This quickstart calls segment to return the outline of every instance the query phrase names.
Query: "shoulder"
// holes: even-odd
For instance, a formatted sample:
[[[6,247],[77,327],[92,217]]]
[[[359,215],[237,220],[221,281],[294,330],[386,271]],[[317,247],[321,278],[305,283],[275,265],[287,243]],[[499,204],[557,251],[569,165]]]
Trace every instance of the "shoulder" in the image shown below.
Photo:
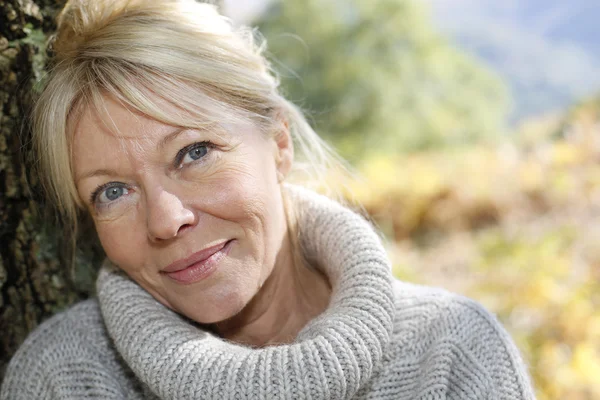
[[[9,363],[0,392],[0,399],[27,399],[76,397],[90,394],[90,390],[95,390],[110,398],[112,394],[116,394],[121,386],[114,372],[123,369],[104,327],[98,303],[94,298],[79,303],[45,321],[30,334],[18,350]]]
[[[407,323],[419,328],[428,330],[434,336],[443,336],[450,335],[459,339],[464,336],[473,336],[473,332],[482,333],[486,331],[498,331],[499,335],[505,333],[496,317],[477,302],[469,298],[441,289],[394,281],[394,287],[396,314],[396,326],[401,327]]]
[[[33,331],[29,335],[13,357],[9,365],[9,371],[18,372],[24,368],[36,370],[43,366],[50,365],[57,361],[70,357],[78,357],[80,353],[94,352],[98,347],[106,347],[105,339],[106,335],[103,326],[99,306],[95,299],[90,299],[76,304],[68,309],[55,315],[41,324]]]
[[[440,289],[431,288],[400,282],[394,282],[396,313],[395,317],[392,348],[387,361],[393,365],[400,360],[407,361],[421,378],[437,380],[438,385],[436,390],[445,390],[447,395],[454,391],[462,392],[466,391],[477,395],[473,398],[491,398],[524,399],[534,398],[525,365],[515,344],[495,316],[474,300]]]

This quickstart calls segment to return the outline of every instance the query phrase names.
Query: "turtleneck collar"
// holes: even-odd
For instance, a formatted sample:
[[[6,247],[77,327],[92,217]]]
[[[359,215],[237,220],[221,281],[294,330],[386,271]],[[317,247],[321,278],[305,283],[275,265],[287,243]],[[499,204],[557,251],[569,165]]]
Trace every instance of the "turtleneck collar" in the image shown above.
[[[332,287],[330,304],[326,311],[303,328],[293,343],[254,349],[229,342],[197,327],[161,304],[117,268],[106,262],[97,280],[97,292],[105,324],[116,348],[139,379],[162,399],[246,398],[250,399],[271,398],[348,399],[352,397],[371,377],[389,343],[393,322],[393,296],[391,271],[388,259],[376,233],[364,219],[333,201],[303,188],[286,186],[297,212],[300,242],[308,258],[326,274]]]

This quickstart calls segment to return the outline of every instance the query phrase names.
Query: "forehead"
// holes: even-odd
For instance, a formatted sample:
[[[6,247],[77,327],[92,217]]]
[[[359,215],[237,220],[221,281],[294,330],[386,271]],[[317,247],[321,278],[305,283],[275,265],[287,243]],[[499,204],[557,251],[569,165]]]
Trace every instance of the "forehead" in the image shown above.
[[[138,111],[134,110],[111,98],[105,97],[101,102],[83,107],[72,131],[72,141],[74,152],[82,145],[88,145],[106,143],[120,143],[133,141],[138,143],[151,142],[155,139],[167,134],[174,129],[174,125],[169,125],[152,118]]]
[[[264,139],[260,127],[247,118],[227,118],[226,122],[210,122],[198,123],[195,127],[168,124],[160,121],[132,108],[113,98],[107,96],[95,104],[82,107],[78,120],[74,122],[71,139],[71,160],[77,180],[83,170],[95,167],[125,163],[133,165],[160,158],[163,145],[168,137],[177,132],[186,129],[182,137],[192,136],[198,140],[216,140],[220,143],[231,145],[242,142],[252,145],[255,139]],[[177,108],[164,100],[161,105],[165,112],[178,113]]]
[[[147,160],[151,157],[161,138],[173,131],[174,127],[160,122],[132,110],[111,99],[107,99],[100,104],[83,108],[78,120],[73,128],[71,139],[71,160],[76,184],[91,173],[98,170],[105,171],[110,170],[113,175],[121,168],[134,169],[138,163]]]
[[[257,124],[250,116],[204,96],[195,97],[192,106],[185,102],[180,105],[176,99],[167,100],[148,89],[142,89],[139,93],[141,97],[141,110],[129,105],[109,94],[105,94],[94,96],[92,101],[82,104],[71,119],[70,142],[89,141],[91,136],[107,136],[113,140],[126,140],[147,141],[166,134],[176,128],[184,128],[209,131],[220,136],[225,133],[234,134],[242,126],[246,127],[251,126],[262,132],[261,124]]]

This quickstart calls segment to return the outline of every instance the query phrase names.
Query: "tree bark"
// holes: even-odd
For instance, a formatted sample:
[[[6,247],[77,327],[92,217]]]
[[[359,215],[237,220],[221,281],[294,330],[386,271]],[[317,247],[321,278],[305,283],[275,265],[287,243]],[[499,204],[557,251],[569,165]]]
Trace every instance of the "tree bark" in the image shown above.
[[[62,244],[60,230],[44,212],[44,206],[40,188],[31,172],[29,149],[31,135],[27,122],[27,116],[31,106],[36,83],[43,76],[46,57],[46,43],[49,35],[55,31],[55,17],[67,0],[0,0],[0,383],[3,378],[9,360],[31,331],[50,316],[92,293],[96,267],[102,256],[94,242],[80,242],[77,251],[77,265],[73,274],[64,252],[60,251]],[[210,1],[218,6],[222,5],[220,1]]]
[[[59,236],[57,230],[42,217],[39,196],[39,188],[30,174],[31,166],[26,160],[30,133],[25,122],[32,102],[32,88],[42,74],[45,55],[45,43],[48,33],[54,30],[54,17],[65,1],[57,0],[0,0],[0,331],[0,381],[3,376],[8,361],[26,337],[41,321],[86,295],[85,290],[76,290],[68,265],[59,251]]]

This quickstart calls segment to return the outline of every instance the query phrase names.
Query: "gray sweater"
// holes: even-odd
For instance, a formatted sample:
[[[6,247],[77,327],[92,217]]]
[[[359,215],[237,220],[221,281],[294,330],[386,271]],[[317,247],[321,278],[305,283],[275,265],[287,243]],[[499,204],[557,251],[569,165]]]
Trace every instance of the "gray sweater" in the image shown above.
[[[298,208],[300,236],[305,253],[327,275],[332,286],[332,296],[327,310],[304,327],[293,343],[262,348],[250,348],[223,340],[164,307],[114,266],[104,265],[97,282],[97,298],[85,301],[45,322],[31,334],[10,362],[0,394],[0,399],[71,399],[90,398],[123,399],[440,399],[533,399],[534,395],[523,361],[509,336],[493,316],[474,301],[443,291],[400,282],[393,279],[388,259],[378,237],[365,220],[331,200],[302,189],[290,189]]]

